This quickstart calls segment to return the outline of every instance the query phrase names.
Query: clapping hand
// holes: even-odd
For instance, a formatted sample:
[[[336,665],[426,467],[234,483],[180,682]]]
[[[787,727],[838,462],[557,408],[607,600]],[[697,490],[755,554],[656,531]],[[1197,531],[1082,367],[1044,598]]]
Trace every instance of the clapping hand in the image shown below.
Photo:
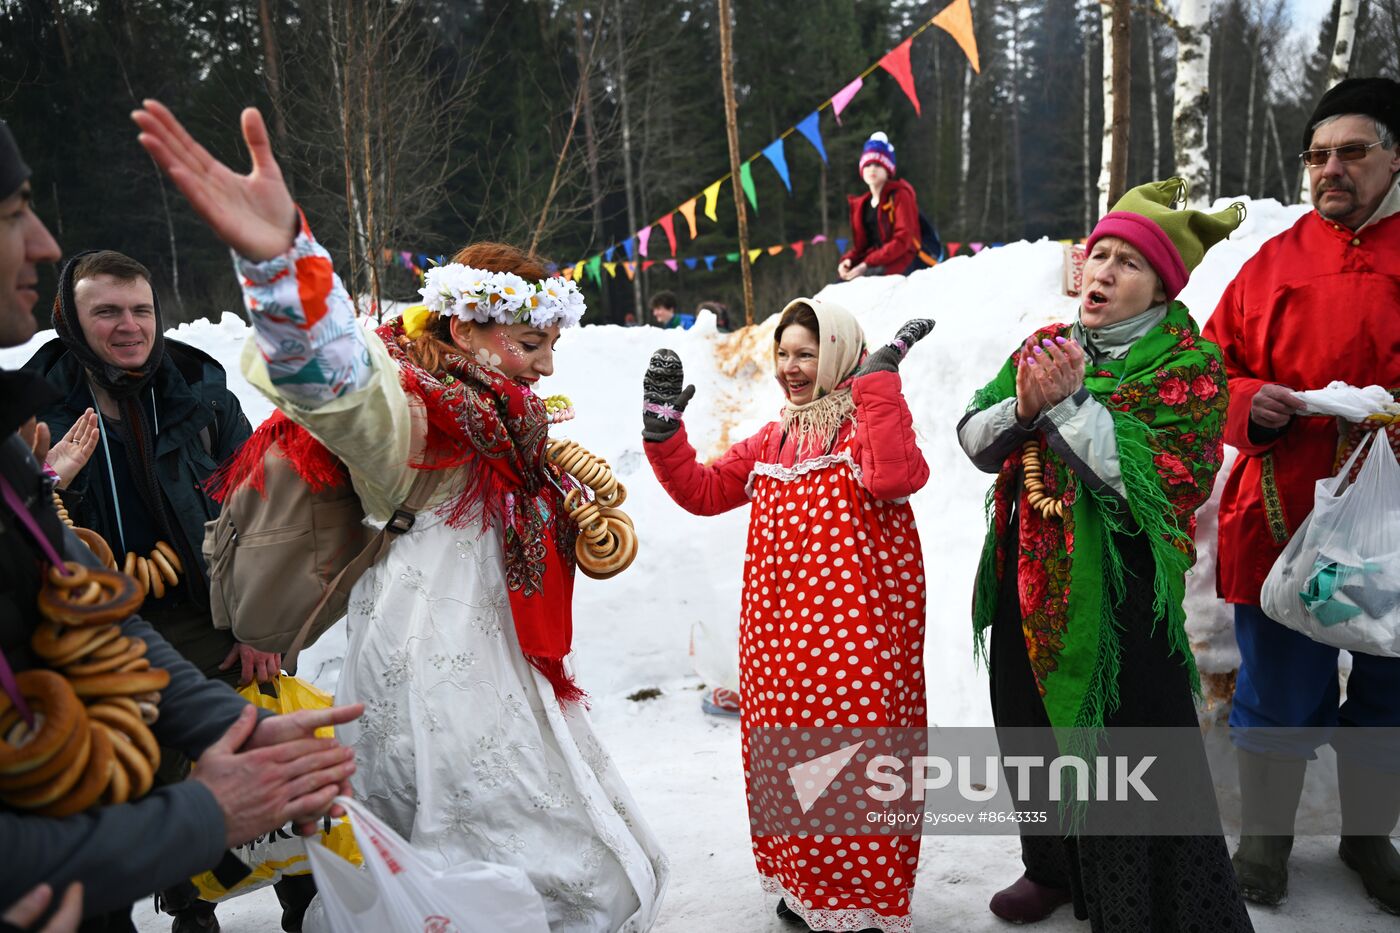
[[[1052,407],[1079,390],[1084,385],[1085,367],[1085,355],[1082,348],[1074,339],[1062,337],[1044,338],[1037,342],[1035,337],[1030,338],[1023,349],[1017,370],[1017,418],[1023,424],[1030,424],[1044,409]]]
[[[682,413],[695,392],[694,386],[684,386],[683,366],[679,356],[669,349],[661,349],[652,354],[643,384],[643,438],[648,441],[657,442],[668,440],[679,428]]]
[[[49,448],[45,461],[58,476],[58,488],[65,489],[88,462],[95,448],[100,435],[96,414],[90,407],[77,420],[60,441]]]
[[[914,319],[905,323],[888,344],[868,354],[856,376],[862,376],[876,371],[897,372],[900,363],[915,343],[927,336],[934,329],[935,321],[931,319]]]

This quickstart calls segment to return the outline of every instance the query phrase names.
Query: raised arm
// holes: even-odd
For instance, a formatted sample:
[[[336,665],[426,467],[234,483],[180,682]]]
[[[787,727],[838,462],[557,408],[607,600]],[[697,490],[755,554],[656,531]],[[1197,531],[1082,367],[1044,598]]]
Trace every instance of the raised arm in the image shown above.
[[[912,347],[931,332],[936,324],[932,319],[914,319],[903,325],[890,342],[868,354],[852,384],[852,395],[856,408],[856,443],[859,452],[862,484],[878,499],[891,500],[906,498],[923,487],[929,476],[928,466],[914,438],[912,416],[902,393],[898,367]]]
[[[766,429],[734,446],[712,465],[701,465],[683,427],[678,425],[678,430],[664,441],[644,441],[644,449],[658,481],[676,503],[695,515],[716,515],[743,505],[749,501],[747,488],[753,465],[760,453]]]

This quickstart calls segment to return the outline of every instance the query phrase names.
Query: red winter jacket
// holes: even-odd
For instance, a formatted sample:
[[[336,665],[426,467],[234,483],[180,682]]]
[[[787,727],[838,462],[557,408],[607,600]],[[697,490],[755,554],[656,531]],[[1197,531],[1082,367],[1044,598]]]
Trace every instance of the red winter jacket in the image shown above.
[[[851,260],[853,266],[863,262],[872,267],[882,267],[885,274],[902,274],[917,255],[921,245],[921,234],[916,193],[911,185],[902,179],[892,178],[883,187],[876,212],[881,242],[876,246],[862,224],[863,207],[869,202],[869,192],[848,196],[852,234],[852,244],[842,258]]]
[[[783,436],[773,423],[731,448],[711,466],[700,466],[683,426],[667,441],[644,443],[645,452],[661,485],[681,507],[696,515],[715,515],[748,503],[747,487],[755,461],[793,466],[798,459],[797,444],[790,439],[779,448]],[[861,471],[861,482],[874,498],[887,501],[907,497],[921,489],[928,479],[929,469],[915,441],[911,414],[902,395],[900,377],[892,372],[875,372],[857,378],[851,387],[856,408],[853,453]],[[849,428],[845,428],[837,445],[849,435]]]
[[[1400,387],[1400,213],[1355,232],[1326,220],[1314,211],[1268,242],[1241,269],[1203,330],[1203,336],[1221,346],[1231,392],[1224,440],[1241,452],[1223,492],[1219,513],[1218,593],[1228,602],[1259,605],[1262,584],[1287,541],[1312,510],[1315,481],[1333,475],[1339,438],[1336,421],[1329,418],[1297,416],[1279,437],[1258,443],[1248,437],[1248,420],[1253,397],[1264,383],[1278,383],[1295,390],[1318,389],[1337,379],[1358,386]],[[1269,499],[1282,506],[1271,529]]]

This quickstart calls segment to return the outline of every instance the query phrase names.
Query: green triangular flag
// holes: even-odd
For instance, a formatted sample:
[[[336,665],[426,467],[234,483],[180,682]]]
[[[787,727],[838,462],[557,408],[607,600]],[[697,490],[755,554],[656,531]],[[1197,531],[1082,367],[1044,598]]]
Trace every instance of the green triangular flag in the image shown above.
[[[602,256],[598,255],[593,257],[587,262],[586,267],[587,272],[592,278],[596,286],[602,288],[601,271]]]
[[[744,162],[740,168],[740,179],[741,187],[755,213],[759,212],[756,193],[751,173],[751,162]]]

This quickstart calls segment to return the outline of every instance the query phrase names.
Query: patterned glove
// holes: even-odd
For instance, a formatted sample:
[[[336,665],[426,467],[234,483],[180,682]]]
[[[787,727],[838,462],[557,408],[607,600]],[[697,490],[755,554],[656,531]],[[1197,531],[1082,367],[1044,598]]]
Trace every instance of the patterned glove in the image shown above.
[[[890,343],[868,354],[856,376],[862,376],[876,371],[897,372],[899,364],[913,346],[932,331],[936,322],[931,319],[915,319],[905,323],[900,329]]]
[[[684,381],[683,365],[678,355],[668,349],[661,349],[652,355],[643,383],[643,438],[648,441],[657,442],[668,440],[679,429],[682,413],[695,392],[694,385],[682,388]]]

